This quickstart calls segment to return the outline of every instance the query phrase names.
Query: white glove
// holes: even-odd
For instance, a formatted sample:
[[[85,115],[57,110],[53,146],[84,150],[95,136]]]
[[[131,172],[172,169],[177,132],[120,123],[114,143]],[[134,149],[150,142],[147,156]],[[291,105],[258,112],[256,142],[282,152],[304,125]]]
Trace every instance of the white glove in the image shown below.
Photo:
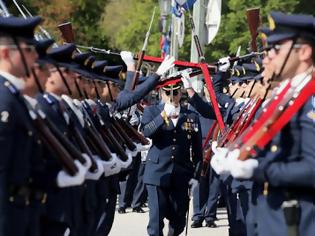
[[[199,183],[196,179],[192,178],[193,179],[190,179],[189,183],[188,183],[190,188],[190,192],[192,195],[198,185]]]
[[[218,150],[217,147],[218,144],[217,141],[212,141],[211,146],[213,153],[216,154]]]
[[[119,173],[121,171],[121,167],[120,162],[116,154],[112,153],[111,155],[112,155],[111,159],[108,161],[102,161],[102,162],[104,169],[104,174],[106,177],[109,176]]]
[[[174,57],[169,57],[171,56],[167,55],[161,64],[158,68],[156,72],[159,76],[161,76],[167,72],[173,67],[174,67],[174,63],[175,59]]]
[[[85,179],[94,180],[98,180],[104,172],[104,169],[102,161],[97,157],[95,156],[94,155],[95,159],[94,157],[97,166],[97,170],[96,168],[95,172],[91,172],[89,169],[86,174]]]
[[[184,88],[187,89],[192,88],[192,84],[191,82],[189,73],[187,71],[183,71],[182,74],[181,80],[183,83]]]
[[[139,144],[138,144],[134,142],[133,143],[136,147],[134,151],[133,149],[133,151],[127,148],[126,151],[127,156],[129,154],[131,154],[132,157],[134,157],[139,153],[137,152],[141,152],[137,149],[140,148]]]
[[[85,153],[82,153],[82,157],[85,159],[85,163],[83,165],[87,170],[91,167],[92,163],[89,156]]]
[[[57,182],[57,186],[61,188],[65,187],[76,186],[81,185],[84,181],[87,169],[77,160],[75,160],[74,163],[77,167],[78,169],[78,173],[77,173],[73,176],[69,175],[68,173],[63,170],[59,171],[56,181]]]
[[[138,152],[146,151],[149,150],[152,144],[152,142],[150,139],[150,143],[147,145],[143,145],[140,143],[135,143],[136,147]]]
[[[177,111],[175,106],[173,104],[169,103],[165,103],[164,107],[165,115],[166,113],[167,117],[172,117],[170,116],[175,115],[176,111]]]
[[[131,164],[133,159],[133,153],[135,152],[133,152],[128,149],[126,149],[126,153],[128,157],[129,158],[125,161],[121,161],[120,159],[121,164],[121,168],[124,169],[128,168]]]
[[[229,164],[227,158],[226,158],[228,151],[228,149],[226,148],[215,148],[214,150],[214,154],[211,159],[210,163],[215,172],[219,175],[227,173],[229,173],[228,164]]]
[[[238,149],[236,149],[231,152],[230,152],[228,156],[229,162],[229,167],[231,175],[235,178],[240,179],[248,179],[252,177],[253,176],[254,168],[255,170],[258,166],[258,161],[254,159],[249,159],[244,161],[238,160],[239,154],[240,154],[240,150]]]
[[[145,162],[148,154],[148,151],[141,151],[141,161],[144,162]]]
[[[122,59],[126,65],[133,64],[135,64],[135,62],[133,58],[133,54],[129,51],[122,51],[120,54],[120,55]]]
[[[226,72],[230,67],[230,57],[222,57],[224,58],[220,58],[219,61],[219,66],[218,70],[222,72]]]

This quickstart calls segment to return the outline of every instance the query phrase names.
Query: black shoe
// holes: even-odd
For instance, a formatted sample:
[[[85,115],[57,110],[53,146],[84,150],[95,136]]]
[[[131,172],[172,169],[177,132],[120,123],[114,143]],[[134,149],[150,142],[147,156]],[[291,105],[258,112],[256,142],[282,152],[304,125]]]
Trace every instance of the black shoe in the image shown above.
[[[200,221],[193,221],[192,225],[191,223],[191,228],[198,228],[202,227],[202,221],[198,220]]]
[[[134,208],[133,208],[132,212],[141,213],[145,213],[145,211],[140,207],[136,207]]]
[[[120,214],[125,214],[126,212],[126,208],[122,207],[119,207],[118,212]]]
[[[214,228],[218,227],[217,226],[214,221],[207,221],[206,223],[206,227]]]

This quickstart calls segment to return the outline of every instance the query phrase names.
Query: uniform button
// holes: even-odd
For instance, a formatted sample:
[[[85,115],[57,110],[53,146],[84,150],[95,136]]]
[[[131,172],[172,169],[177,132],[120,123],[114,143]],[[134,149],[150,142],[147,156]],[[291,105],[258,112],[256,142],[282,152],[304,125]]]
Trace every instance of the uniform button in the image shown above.
[[[174,130],[174,133],[176,133],[176,130]]]
[[[176,140],[176,138],[173,138],[174,143]]]
[[[273,153],[277,151],[278,147],[276,145],[272,145],[270,150],[272,151],[270,152],[274,152]]]
[[[67,132],[64,132],[64,135],[67,135]]]
[[[172,156],[171,155],[171,159],[174,159],[176,157]]]
[[[31,136],[33,135],[32,131],[28,131],[28,135]]]
[[[37,142],[37,144],[41,145],[41,140],[38,139]]]
[[[172,147],[172,150],[175,150],[176,148],[177,147]]]

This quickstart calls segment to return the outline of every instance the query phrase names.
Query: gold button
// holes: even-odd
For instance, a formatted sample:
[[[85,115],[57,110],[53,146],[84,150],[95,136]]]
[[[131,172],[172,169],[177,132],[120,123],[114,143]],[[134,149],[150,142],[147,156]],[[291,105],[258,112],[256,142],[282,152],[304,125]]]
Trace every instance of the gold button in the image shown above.
[[[270,152],[274,152],[273,153],[277,151],[278,147],[276,145],[272,145],[270,150],[272,151]]]
[[[263,194],[265,196],[269,195],[268,194],[269,185],[268,182],[264,182],[264,185]]]
[[[44,195],[41,201],[42,204],[45,204],[47,201],[47,195],[45,192]]]
[[[32,131],[28,131],[28,135],[31,136],[33,135]]]

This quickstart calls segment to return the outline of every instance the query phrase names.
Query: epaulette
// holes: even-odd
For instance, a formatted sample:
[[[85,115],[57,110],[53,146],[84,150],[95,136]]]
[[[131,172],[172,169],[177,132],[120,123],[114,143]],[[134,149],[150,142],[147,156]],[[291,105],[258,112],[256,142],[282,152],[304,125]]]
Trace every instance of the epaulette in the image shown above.
[[[8,88],[10,92],[14,95],[18,95],[19,94],[19,90],[11,83],[9,81],[5,81],[4,84],[4,86]]]
[[[43,96],[46,101],[47,101],[49,105],[52,105],[54,103],[49,97],[47,94],[44,94]]]

